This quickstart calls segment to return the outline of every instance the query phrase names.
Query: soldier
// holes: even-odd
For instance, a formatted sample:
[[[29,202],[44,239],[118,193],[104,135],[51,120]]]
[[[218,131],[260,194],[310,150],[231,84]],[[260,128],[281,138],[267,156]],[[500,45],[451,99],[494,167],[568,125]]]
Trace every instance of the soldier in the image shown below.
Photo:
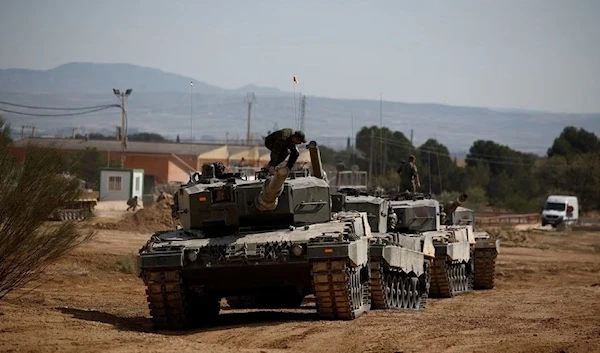
[[[265,138],[265,146],[271,151],[270,160],[267,166],[270,174],[274,174],[275,167],[284,161],[289,155],[287,166],[290,171],[293,167],[300,154],[298,150],[297,145],[302,143],[306,143],[305,134],[301,131],[288,128],[283,129],[279,130],[272,133]]]
[[[453,201],[448,202],[444,204],[441,220],[442,224],[451,225],[453,224],[453,215],[457,208],[468,199],[468,195],[465,193],[459,196],[458,198]]]
[[[401,180],[400,191],[401,193],[407,191],[407,190],[412,193],[416,192],[416,188],[421,186],[417,168],[415,164],[416,159],[414,155],[410,155],[408,159],[408,163],[402,164],[400,168]]]
[[[135,212],[135,210],[138,206],[138,196],[133,196],[135,197],[131,198],[127,201],[127,205],[129,206],[126,211],[129,211],[130,209]]]

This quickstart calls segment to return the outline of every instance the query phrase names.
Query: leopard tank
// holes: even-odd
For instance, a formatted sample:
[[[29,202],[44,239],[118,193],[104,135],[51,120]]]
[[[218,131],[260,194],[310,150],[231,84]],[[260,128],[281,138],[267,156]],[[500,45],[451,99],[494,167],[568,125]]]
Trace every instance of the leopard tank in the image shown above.
[[[373,309],[391,309],[424,310],[429,291],[431,276],[431,262],[434,258],[435,250],[433,243],[433,237],[396,231],[397,217],[391,208],[390,201],[384,198],[351,188],[342,188],[333,198],[334,202],[339,208],[347,211],[352,210],[367,213],[372,235],[370,241],[371,301]]]
[[[489,289],[493,289],[495,277],[495,266],[497,257],[500,250],[500,240],[492,238],[487,232],[474,229],[475,243],[471,245],[474,258],[474,279],[473,288],[476,290]],[[468,199],[468,195],[463,194],[453,201],[446,204],[444,209],[445,219],[444,223],[451,226],[470,225],[476,228],[475,215],[475,211],[461,206]]]
[[[174,194],[173,216],[179,219],[181,228],[154,233],[138,253],[139,276],[145,283],[148,304],[154,327],[158,329],[183,329],[199,325],[210,325],[218,319],[221,298],[226,298],[235,306],[250,305],[254,307],[298,307],[306,295],[315,294],[317,314],[322,318],[337,320],[353,320],[371,308],[369,245],[371,231],[366,213],[354,211],[331,213],[330,189],[321,164],[319,149],[316,142],[312,141],[307,145],[311,156],[312,176],[305,172],[290,172],[286,166],[276,168],[274,175],[268,177],[265,172],[258,172],[254,181],[237,174],[227,174],[211,165],[205,165],[201,173]]]
[[[448,298],[459,294],[468,293],[473,290],[474,268],[472,247],[475,243],[475,236],[471,225],[446,226],[442,224],[440,203],[429,196],[419,193],[400,193],[395,200],[390,200],[390,206],[397,219],[394,229],[399,232],[412,234],[423,239],[430,239],[434,248],[434,257],[431,264],[431,279],[429,291],[429,296],[437,298]]]

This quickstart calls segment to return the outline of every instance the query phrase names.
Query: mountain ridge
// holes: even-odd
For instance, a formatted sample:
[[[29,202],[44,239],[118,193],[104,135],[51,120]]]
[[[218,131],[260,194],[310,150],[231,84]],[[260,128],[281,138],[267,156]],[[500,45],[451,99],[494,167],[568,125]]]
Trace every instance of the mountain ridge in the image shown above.
[[[292,93],[269,87],[262,87],[251,83],[235,89],[227,89],[185,76],[151,68],[124,63],[68,63],[49,70],[0,69],[0,101],[33,106],[58,107],[78,107],[116,103],[111,88],[125,89],[134,88],[127,104],[130,131],[156,132],[172,138],[178,135],[189,136],[190,118],[194,121],[193,125],[195,138],[226,140],[226,136],[246,136],[247,106],[243,99],[247,92],[253,92],[257,98],[252,107],[252,133],[260,135],[275,127],[294,127],[300,110],[300,103],[291,99]],[[600,114],[557,113],[529,110],[450,105],[438,103],[414,103],[383,101],[382,117],[383,125],[393,130],[401,131],[408,137],[414,129],[415,146],[429,138],[436,138],[452,151],[468,149],[473,141],[480,139],[492,140],[522,151],[543,154],[566,125],[573,125],[596,133],[600,132]],[[331,147],[344,147],[348,136],[354,136],[362,126],[380,125],[380,100],[331,98],[307,95],[306,118],[306,134]],[[36,132],[51,134],[76,126],[84,127],[89,131],[114,131],[114,126],[120,124],[120,112],[110,110],[76,117],[33,117],[0,111],[13,126],[36,125]],[[194,81],[194,96],[190,98],[190,80]],[[30,113],[40,113],[45,111],[18,110]],[[0,109],[17,110],[0,104]]]

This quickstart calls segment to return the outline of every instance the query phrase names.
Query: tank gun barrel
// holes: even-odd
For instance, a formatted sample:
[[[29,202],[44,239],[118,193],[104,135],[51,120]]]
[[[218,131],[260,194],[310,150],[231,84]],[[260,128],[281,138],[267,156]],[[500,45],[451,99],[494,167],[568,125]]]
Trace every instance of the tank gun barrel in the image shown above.
[[[282,193],[284,188],[284,184],[289,172],[288,166],[284,166],[275,170],[275,174],[271,177],[265,180],[261,191],[258,195],[255,203],[257,208],[261,211],[270,211],[274,210],[277,206],[278,202],[278,198]]]

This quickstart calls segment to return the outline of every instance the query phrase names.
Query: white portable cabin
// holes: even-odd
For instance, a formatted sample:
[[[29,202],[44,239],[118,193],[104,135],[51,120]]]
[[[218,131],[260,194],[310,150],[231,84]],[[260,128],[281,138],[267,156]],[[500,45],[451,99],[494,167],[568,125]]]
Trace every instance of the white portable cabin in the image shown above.
[[[143,195],[144,183],[144,169],[126,169],[102,168],[100,171],[100,178],[99,197],[100,201],[126,201],[135,196],[141,201]]]
[[[555,227],[561,223],[572,224],[576,222],[579,218],[579,210],[577,197],[568,195],[549,195],[543,207],[541,218],[542,226],[549,224]]]

